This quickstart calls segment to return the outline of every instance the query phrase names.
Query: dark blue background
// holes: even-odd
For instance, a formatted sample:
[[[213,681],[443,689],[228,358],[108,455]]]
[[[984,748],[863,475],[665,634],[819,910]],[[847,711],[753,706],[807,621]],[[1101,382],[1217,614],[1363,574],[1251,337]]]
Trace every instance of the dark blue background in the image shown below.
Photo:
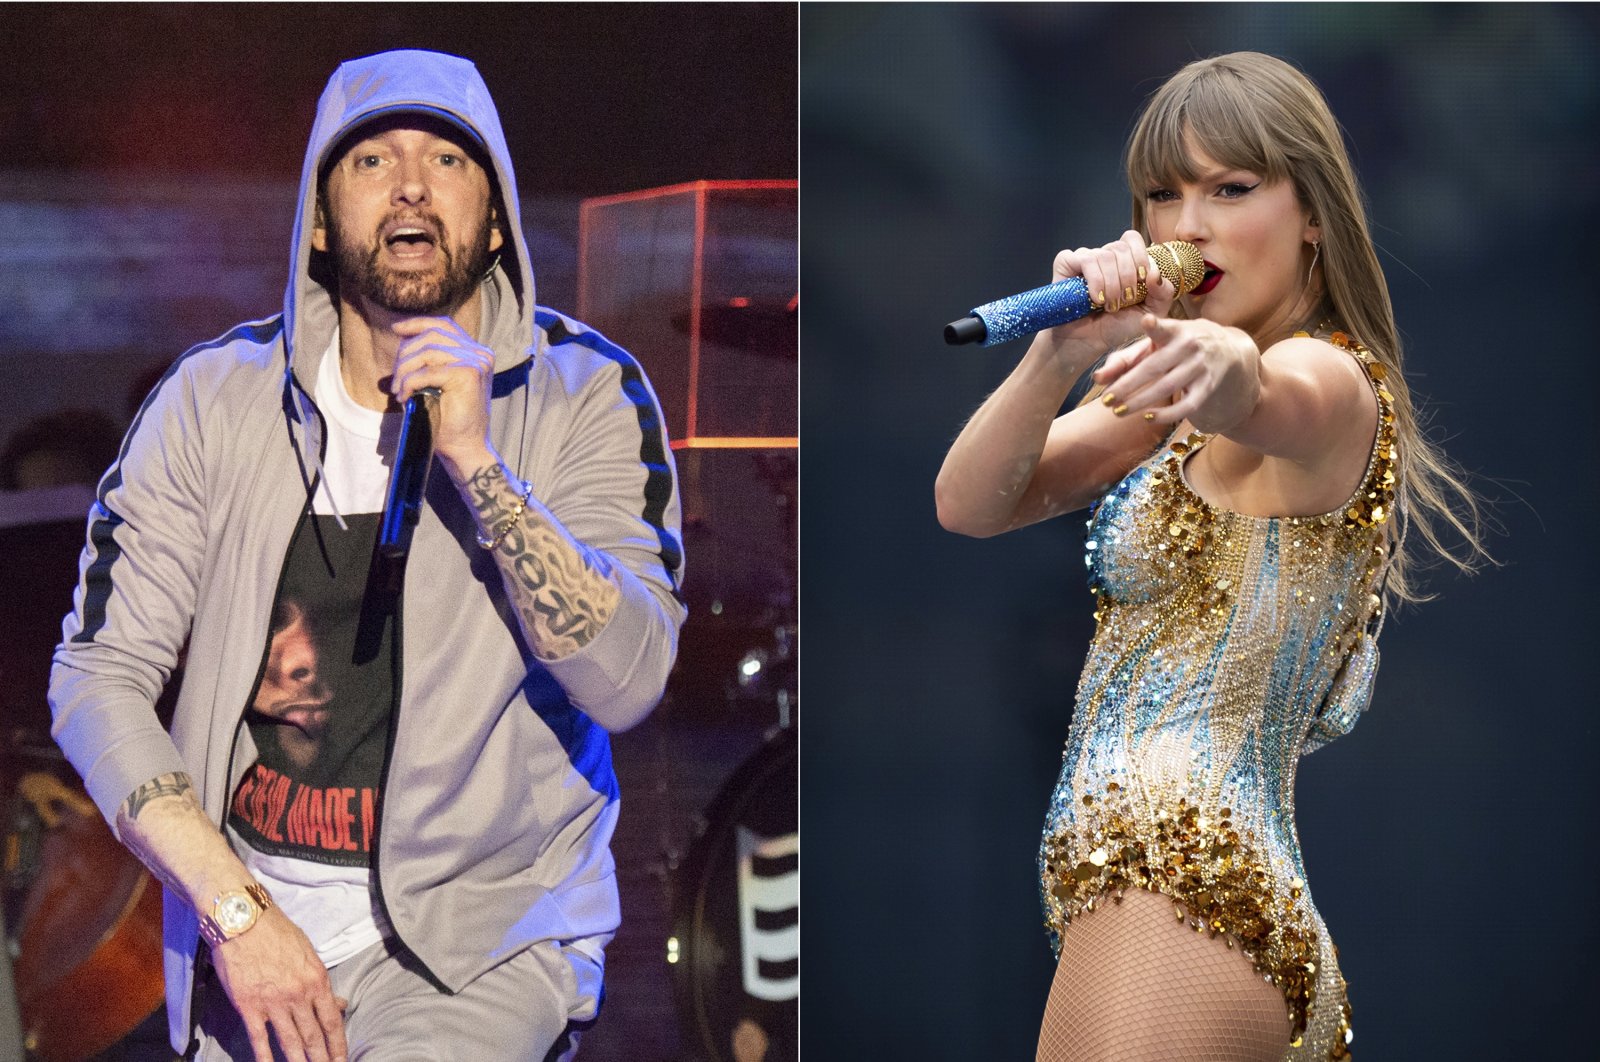
[[[1595,872],[1594,688],[1596,299],[1597,11],[1588,5],[1076,5],[807,7],[802,10],[803,572],[808,718],[803,757],[806,1055],[819,1059],[1030,1059],[1052,968],[1038,904],[1035,854],[1091,623],[1077,516],[983,542],[945,534],[934,520],[932,483],[950,439],[1024,348],[945,348],[940,326],[978,302],[1046,282],[1057,249],[1113,240],[1128,224],[1119,154],[1142,100],[1185,61],[1229,50],[1258,49],[1292,60],[1321,85],[1348,134],[1406,345],[1407,371],[1439,437],[1496,503],[1498,566],[1471,580],[1437,571],[1434,602],[1400,612],[1387,627],[1375,704],[1355,733],[1302,763],[1298,818],[1312,882],[1352,989],[1357,1059],[1592,1058],[1588,1015],[1600,918]]]

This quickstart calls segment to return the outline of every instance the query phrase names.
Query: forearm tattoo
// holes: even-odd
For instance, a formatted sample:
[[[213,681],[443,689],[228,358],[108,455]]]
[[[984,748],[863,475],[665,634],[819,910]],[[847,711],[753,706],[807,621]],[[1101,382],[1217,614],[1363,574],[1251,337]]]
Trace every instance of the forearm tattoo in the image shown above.
[[[513,525],[508,527],[521,499],[523,486],[512,481],[499,461],[475,473],[465,484],[464,493],[486,537],[504,535],[493,553],[524,631],[537,655],[549,661],[568,656],[588,644],[610,619],[622,594],[609,558],[573,539],[537,499],[531,498]]]
[[[123,807],[123,813],[129,821],[137,820],[142,809],[152,801],[162,797],[182,796],[193,791],[191,779],[185,772],[175,772],[156,777],[138,787],[126,800]]]
[[[185,772],[175,772],[159,776],[140,786],[127,798],[119,812],[119,828],[123,842],[163,885],[176,894],[185,894],[181,882],[158,855],[154,845],[137,829],[130,828],[144,808],[153,801],[165,797],[187,798],[184,802],[187,808],[203,816],[193,790],[191,779]]]

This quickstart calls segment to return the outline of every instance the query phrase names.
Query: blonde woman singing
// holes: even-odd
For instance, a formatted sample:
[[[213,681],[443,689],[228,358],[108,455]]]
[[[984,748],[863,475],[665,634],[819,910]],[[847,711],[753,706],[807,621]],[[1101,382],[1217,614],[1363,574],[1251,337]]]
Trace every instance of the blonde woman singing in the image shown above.
[[[1402,531],[1414,530],[1413,550],[1449,556],[1436,529],[1453,525],[1468,545],[1464,568],[1480,553],[1472,494],[1419,429],[1404,377],[1392,307],[1339,130],[1318,88],[1286,62],[1250,52],[1191,63],[1156,91],[1135,128],[1127,155],[1133,226],[1112,244],[1060,252],[1054,278],[1081,277],[1104,312],[1040,333],[1009,378],[984,402],[953,444],[936,483],[939,520],[951,531],[986,537],[1091,505],[1087,560],[1098,628],[1088,654],[1039,856],[1044,906],[1059,960],[1038,1043],[1040,1061],[1348,1059],[1351,1015],[1332,939],[1312,899],[1294,823],[1293,786],[1299,756],[1349,730],[1370,699],[1386,605],[1418,598]],[[1158,273],[1146,247],[1170,239],[1193,243],[1205,258],[1204,281],[1182,297]],[[1101,359],[1090,400],[1057,417],[1074,382]]]

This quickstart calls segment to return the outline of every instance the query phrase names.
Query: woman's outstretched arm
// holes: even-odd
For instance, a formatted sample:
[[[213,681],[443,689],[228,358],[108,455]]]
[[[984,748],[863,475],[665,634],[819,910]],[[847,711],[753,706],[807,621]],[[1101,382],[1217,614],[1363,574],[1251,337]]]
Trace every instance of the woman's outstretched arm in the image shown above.
[[[1115,403],[1092,402],[1058,417],[1059,410],[1076,380],[1107,351],[1140,336],[1139,323],[1144,312],[1167,313],[1177,292],[1156,270],[1138,233],[1130,231],[1119,241],[1098,249],[1063,250],[1054,261],[1054,280],[1081,275],[1104,312],[1038,334],[1019,364],[967,422],[947,455],[934,486],[939,521],[947,530],[985,538],[1088,505],[1159,443],[1164,429],[1142,418],[1114,415]],[[1143,281],[1150,291],[1143,306],[1132,303],[1135,286]]]

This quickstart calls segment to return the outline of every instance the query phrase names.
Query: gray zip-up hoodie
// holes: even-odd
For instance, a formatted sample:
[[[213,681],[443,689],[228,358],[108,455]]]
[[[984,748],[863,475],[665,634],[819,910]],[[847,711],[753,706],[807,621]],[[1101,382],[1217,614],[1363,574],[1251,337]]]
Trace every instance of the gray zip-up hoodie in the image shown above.
[[[475,544],[475,523],[447,476],[436,468],[412,545],[401,607],[401,679],[373,862],[374,880],[395,931],[443,985],[454,991],[530,943],[609,935],[620,920],[610,842],[618,801],[607,732],[633,725],[660,699],[685,612],[676,591],[683,564],[675,474],[658,405],[636,361],[596,332],[534,304],[533,276],[510,161],[495,108],[476,69],[466,59],[402,50],[344,63],[323,92],[303,169],[284,313],[237,328],[179,358],[145,402],[96,494],[76,593],[51,674],[52,731],[109,822],[134,788],[165,772],[187,771],[213,821],[224,822],[227,799],[256,753],[241,717],[261,668],[279,575],[320,468],[323,425],[310,388],[337,326],[337,304],[308,271],[317,177],[327,152],[357,123],[387,110],[433,109],[472,129],[488,148],[505,208],[508,247],[483,288],[482,342],[496,353],[490,432],[495,448],[574,537],[618,562],[623,600],[605,628],[578,653],[547,665],[536,660],[521,636],[492,557]],[[165,920],[167,997],[173,1046],[188,1043],[197,928],[196,912],[169,892]],[[190,651],[169,737],[152,710],[187,635]]]

